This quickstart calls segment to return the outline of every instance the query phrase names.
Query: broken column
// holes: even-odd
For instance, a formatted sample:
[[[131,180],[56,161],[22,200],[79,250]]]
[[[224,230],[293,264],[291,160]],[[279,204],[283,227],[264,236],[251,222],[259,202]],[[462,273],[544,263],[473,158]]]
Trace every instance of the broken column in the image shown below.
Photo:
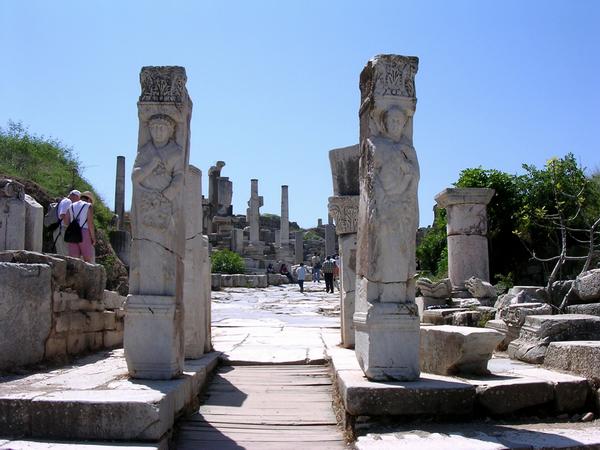
[[[353,317],[355,310],[356,254],[357,224],[359,197],[359,182],[358,173],[360,152],[358,145],[331,150],[329,156],[332,173],[334,196],[329,198],[329,213],[335,221],[335,230],[338,237],[338,243],[340,258],[340,275],[341,337],[342,345],[346,348],[353,348],[355,343],[355,331],[353,323]]]
[[[280,229],[280,247],[287,247],[289,243],[289,216],[288,193],[288,185],[281,185],[281,206]]]
[[[251,245],[257,245],[260,241],[260,213],[259,208],[263,206],[263,197],[258,195],[258,179],[251,179],[251,196],[248,202],[247,218],[250,228],[249,240]]]
[[[360,76],[361,103],[359,112],[360,122],[360,151],[359,174],[360,191],[358,219],[356,310],[354,315],[355,337],[355,351],[359,364],[369,380],[414,380],[420,378],[418,309],[415,303],[416,233],[419,222],[417,192],[419,177],[419,166],[413,143],[413,117],[416,107],[414,79],[418,66],[418,58],[393,55],[379,55],[369,61]]]
[[[453,297],[469,296],[464,282],[472,277],[478,278],[484,281],[490,281],[487,230],[487,214],[486,207],[494,194],[494,190],[486,188],[448,188],[437,195],[435,199],[439,207],[446,209],[447,213],[448,274],[453,286]]]
[[[140,76],[142,92],[138,102],[139,130],[138,138],[139,146],[132,173],[132,204],[131,215],[132,241],[129,290],[126,307],[124,343],[125,354],[129,373],[133,378],[168,379],[182,375],[184,358],[183,298],[185,239],[184,181],[189,159],[190,124],[192,105],[185,86],[186,76],[184,67],[143,67]]]
[[[9,179],[2,179],[0,182],[0,251],[5,250],[21,250],[25,249],[25,237],[24,228],[26,215],[24,186],[19,182]]]
[[[118,217],[118,230],[124,230],[125,197],[125,156],[117,156],[116,176],[115,181],[115,208],[114,212]]]
[[[203,296],[203,285],[205,281],[201,277],[203,260],[202,209],[201,180],[201,171],[196,167],[190,165],[186,174],[185,185],[186,246],[184,263],[185,273],[183,299],[185,315],[184,319],[185,341],[185,358],[199,358],[204,352],[204,348],[206,335],[205,330],[205,308]]]
[[[295,263],[298,264],[302,262],[304,262],[304,232],[302,231],[296,231],[295,234],[295,243],[294,241],[295,249]]]

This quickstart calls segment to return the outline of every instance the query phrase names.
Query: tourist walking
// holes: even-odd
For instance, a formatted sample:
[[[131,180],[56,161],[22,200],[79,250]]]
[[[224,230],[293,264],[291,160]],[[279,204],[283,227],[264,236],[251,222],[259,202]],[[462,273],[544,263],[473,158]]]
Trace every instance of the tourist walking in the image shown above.
[[[338,255],[336,255],[333,259],[335,265],[334,267],[333,280],[333,284],[335,288],[339,291],[340,289],[339,285],[340,265],[340,260]]]
[[[322,266],[322,269],[325,281],[326,292],[334,293],[333,283],[334,269],[335,265],[335,261],[328,255]]]
[[[302,293],[304,292],[304,288],[303,288],[306,275],[306,268],[302,262],[301,262],[299,266],[296,271],[297,279],[298,284],[300,288],[300,292]]]
[[[94,223],[93,222],[93,212],[90,204],[82,200],[78,200],[71,203],[70,207],[64,217],[66,226],[76,220],[81,228],[81,242],[68,242],[68,250],[69,256],[82,259],[91,264],[93,256],[93,247],[96,243]]]
[[[315,252],[311,258],[312,270],[312,279],[313,283],[315,282],[320,283],[320,273],[322,265],[321,264],[321,260],[319,254]]]

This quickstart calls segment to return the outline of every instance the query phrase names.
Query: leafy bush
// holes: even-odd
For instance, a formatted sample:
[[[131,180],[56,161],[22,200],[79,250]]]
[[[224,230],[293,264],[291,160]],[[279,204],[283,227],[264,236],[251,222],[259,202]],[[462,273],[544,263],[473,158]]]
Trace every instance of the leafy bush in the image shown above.
[[[322,240],[322,239],[315,231],[311,230],[308,230],[304,235],[304,240]]]
[[[236,253],[225,249],[223,250],[216,251],[211,255],[212,271],[214,273],[239,274],[245,272],[245,263],[242,257]]]

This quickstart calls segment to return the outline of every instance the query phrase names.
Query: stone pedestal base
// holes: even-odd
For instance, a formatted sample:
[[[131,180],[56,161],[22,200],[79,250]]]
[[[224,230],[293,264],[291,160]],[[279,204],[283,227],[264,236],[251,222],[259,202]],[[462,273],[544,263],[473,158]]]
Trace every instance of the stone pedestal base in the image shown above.
[[[133,378],[148,379],[169,379],[182,375],[184,360],[183,309],[177,304],[176,297],[170,296],[129,295],[127,299],[125,320],[124,343],[125,356],[129,373]]]
[[[420,327],[416,304],[388,303],[376,303],[371,305],[367,312],[358,312],[354,313],[355,339],[355,353],[361,367],[368,379],[373,381],[396,380],[410,381],[419,379],[420,373],[419,347],[420,343]]]
[[[111,245],[115,251],[120,260],[129,268],[130,263],[131,245],[131,236],[129,232],[122,230],[114,230],[110,232],[109,237]]]

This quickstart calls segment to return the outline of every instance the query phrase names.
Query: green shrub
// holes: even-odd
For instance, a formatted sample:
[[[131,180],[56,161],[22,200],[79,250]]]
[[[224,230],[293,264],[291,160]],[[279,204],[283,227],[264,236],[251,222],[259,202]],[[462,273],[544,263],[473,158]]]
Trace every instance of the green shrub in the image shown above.
[[[238,274],[245,272],[245,263],[242,257],[236,253],[229,250],[219,250],[211,254],[212,272],[215,273]]]
[[[315,231],[309,230],[304,235],[303,239],[306,240],[322,240],[322,239]]]

